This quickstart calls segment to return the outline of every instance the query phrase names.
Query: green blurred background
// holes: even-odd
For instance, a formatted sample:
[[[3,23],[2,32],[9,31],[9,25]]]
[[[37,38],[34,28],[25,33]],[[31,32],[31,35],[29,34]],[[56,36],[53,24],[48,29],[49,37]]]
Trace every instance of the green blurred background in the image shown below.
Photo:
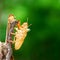
[[[28,34],[25,40],[23,45],[22,46],[20,50],[16,51],[15,50],[13,47],[13,53],[15,60],[60,60],[60,0],[0,0],[0,40],[3,41],[4,41],[6,36],[4,35],[6,35],[6,31],[8,16],[10,14],[15,14],[13,15],[17,18],[16,19],[21,21],[21,25],[22,23],[27,21],[27,16],[29,20],[28,21],[29,24],[32,24],[32,26],[30,26],[31,31],[29,32],[28,33]]]

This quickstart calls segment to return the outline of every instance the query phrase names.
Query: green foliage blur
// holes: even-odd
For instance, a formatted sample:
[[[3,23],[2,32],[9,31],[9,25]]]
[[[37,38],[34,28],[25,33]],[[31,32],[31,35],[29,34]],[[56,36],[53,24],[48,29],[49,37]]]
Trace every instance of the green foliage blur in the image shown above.
[[[21,25],[22,23],[27,21],[27,17],[28,19],[28,23],[33,25],[29,27],[31,29],[30,33],[29,31],[23,45],[22,46],[20,50],[16,51],[13,46],[13,53],[15,60],[60,60],[60,0],[0,0],[0,41],[3,41],[1,42],[5,41],[6,34],[6,30],[8,18],[9,13],[10,14],[14,14],[14,15],[16,19],[21,21]]]

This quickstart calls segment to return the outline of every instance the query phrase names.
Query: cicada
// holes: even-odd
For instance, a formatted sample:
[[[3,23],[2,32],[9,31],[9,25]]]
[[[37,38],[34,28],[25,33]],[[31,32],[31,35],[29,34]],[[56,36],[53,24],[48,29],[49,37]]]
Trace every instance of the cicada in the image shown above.
[[[26,36],[27,36],[27,32],[31,30],[28,28],[28,24],[29,23],[25,22],[21,25],[20,26],[18,22],[18,27],[15,28],[16,32],[15,33],[14,39],[15,49],[16,50],[20,49],[23,43]]]

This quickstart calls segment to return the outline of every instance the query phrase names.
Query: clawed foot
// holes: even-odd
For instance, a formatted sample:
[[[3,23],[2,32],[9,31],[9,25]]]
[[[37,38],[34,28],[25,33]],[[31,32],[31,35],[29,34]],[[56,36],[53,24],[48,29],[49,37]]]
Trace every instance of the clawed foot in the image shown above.
[[[7,40],[8,43],[10,43],[14,44],[15,42],[11,40]]]

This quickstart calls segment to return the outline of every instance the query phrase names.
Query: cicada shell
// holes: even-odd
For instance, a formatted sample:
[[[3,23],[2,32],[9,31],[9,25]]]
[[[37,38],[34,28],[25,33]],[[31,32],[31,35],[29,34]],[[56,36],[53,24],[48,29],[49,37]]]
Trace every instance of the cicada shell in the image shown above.
[[[27,32],[29,31],[28,27],[28,23],[27,22],[23,23],[20,27],[20,29],[16,28],[15,27],[16,30],[14,39],[15,43],[15,50],[16,50],[20,49],[23,43],[26,36],[27,36]]]

